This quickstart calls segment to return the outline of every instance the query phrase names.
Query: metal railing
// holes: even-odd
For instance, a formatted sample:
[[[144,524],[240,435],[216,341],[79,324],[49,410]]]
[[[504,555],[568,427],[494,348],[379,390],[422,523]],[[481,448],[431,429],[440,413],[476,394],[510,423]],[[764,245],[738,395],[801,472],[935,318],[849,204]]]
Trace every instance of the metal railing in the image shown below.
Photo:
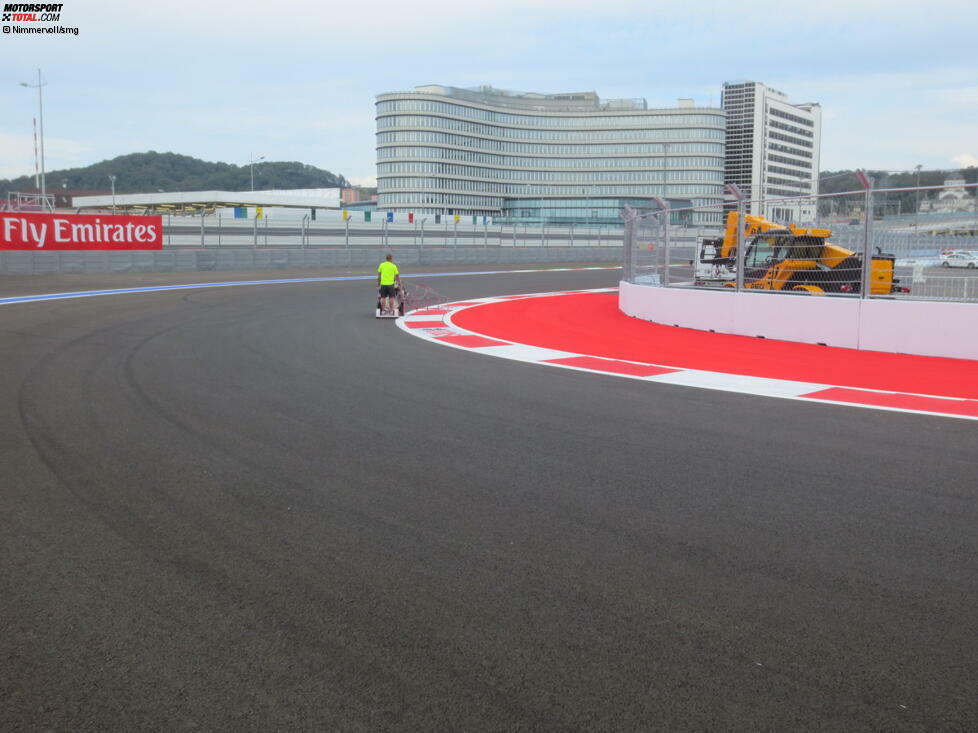
[[[347,248],[365,246],[436,248],[551,247],[622,247],[624,235],[623,227],[504,224],[474,224],[443,220],[436,224],[429,220],[419,219],[412,223],[390,223],[385,220],[371,222],[353,221],[315,221],[309,217],[281,219],[264,218],[240,219],[219,216],[187,216],[165,215],[163,222],[164,248],[264,248],[287,247],[316,248]]]
[[[55,207],[55,197],[50,194],[10,192],[6,202],[0,201],[0,210],[25,212],[30,213],[49,213],[54,211]]]
[[[650,210],[626,209],[623,251],[623,280],[658,287],[707,288],[729,292],[744,290],[792,295],[978,302],[978,183],[955,186],[950,196],[943,186],[875,190],[867,177],[864,190],[829,195],[752,200],[735,186],[729,186],[729,201],[723,206],[670,209],[664,200]],[[723,225],[693,230],[676,225],[682,211],[720,212],[722,222],[734,211],[740,224],[727,232]],[[929,210],[904,213],[890,204],[893,199],[905,200],[908,191],[914,192]],[[745,216],[752,230],[744,234]]]

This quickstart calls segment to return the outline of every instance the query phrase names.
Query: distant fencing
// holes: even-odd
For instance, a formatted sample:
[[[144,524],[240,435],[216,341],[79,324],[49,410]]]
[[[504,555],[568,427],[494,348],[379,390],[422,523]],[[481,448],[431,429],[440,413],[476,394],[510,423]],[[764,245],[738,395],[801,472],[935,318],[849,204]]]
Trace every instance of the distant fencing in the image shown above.
[[[239,219],[217,216],[189,217],[164,215],[164,248],[219,247],[233,248],[298,247],[302,248],[379,246],[384,247],[456,248],[581,247],[622,247],[624,228],[578,225],[562,226],[475,224],[445,220],[437,224],[427,221],[389,223],[380,216],[381,221],[316,221],[307,216],[302,219]]]
[[[752,200],[731,186],[731,199],[725,206],[624,211],[623,281],[644,286],[735,292],[745,291],[789,295],[813,295],[865,299],[873,298],[978,303],[978,184],[961,185],[950,195],[941,187],[861,190],[823,196]],[[723,258],[720,243],[724,235],[723,223],[730,211],[738,211],[741,223],[753,211],[787,227],[786,214],[807,212],[809,220],[792,222],[799,228],[830,229],[831,250],[819,246],[823,238],[784,237],[784,230],[744,237],[742,223],[732,256]],[[958,210],[914,213],[890,204],[892,199],[907,200],[910,193],[915,200]],[[692,230],[677,224],[689,210],[711,214],[716,226]],[[892,277],[883,271],[892,265]]]
[[[573,263],[586,264],[613,264],[621,260],[621,247],[553,246],[425,247],[405,245],[392,245],[386,248],[370,245],[343,247],[298,247],[285,245],[270,247],[173,247],[155,251],[0,251],[0,275],[28,275],[88,273],[226,271],[241,270],[287,270],[307,268],[333,268],[376,267],[387,252],[393,252],[398,265],[408,268],[423,266],[489,266]]]

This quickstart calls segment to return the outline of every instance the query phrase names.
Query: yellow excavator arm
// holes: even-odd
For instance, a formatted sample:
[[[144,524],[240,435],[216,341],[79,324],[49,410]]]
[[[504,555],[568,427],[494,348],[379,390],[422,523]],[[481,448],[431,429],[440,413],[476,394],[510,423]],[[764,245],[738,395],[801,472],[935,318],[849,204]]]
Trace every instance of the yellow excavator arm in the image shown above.
[[[744,220],[744,241],[758,234],[775,230],[782,230],[796,237],[804,236],[827,240],[831,235],[831,230],[822,228],[803,228],[790,224],[786,226],[771,221],[761,216],[745,215]],[[721,257],[733,259],[736,255],[737,240],[738,212],[732,211],[728,213],[721,252]],[[837,247],[851,256],[852,253]]]

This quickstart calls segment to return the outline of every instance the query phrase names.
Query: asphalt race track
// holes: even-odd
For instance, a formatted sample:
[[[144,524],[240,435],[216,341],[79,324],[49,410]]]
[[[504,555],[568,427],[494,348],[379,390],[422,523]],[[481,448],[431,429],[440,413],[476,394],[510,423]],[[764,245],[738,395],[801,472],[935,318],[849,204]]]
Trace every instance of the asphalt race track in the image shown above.
[[[433,346],[373,317],[373,286],[357,281],[195,290],[7,305],[0,313],[0,730],[509,731],[813,730],[968,731],[978,730],[978,429],[969,421],[776,400],[557,370]],[[427,282],[452,300],[501,294],[613,286],[617,271],[455,276]],[[82,289],[66,276],[45,283],[48,292]]]

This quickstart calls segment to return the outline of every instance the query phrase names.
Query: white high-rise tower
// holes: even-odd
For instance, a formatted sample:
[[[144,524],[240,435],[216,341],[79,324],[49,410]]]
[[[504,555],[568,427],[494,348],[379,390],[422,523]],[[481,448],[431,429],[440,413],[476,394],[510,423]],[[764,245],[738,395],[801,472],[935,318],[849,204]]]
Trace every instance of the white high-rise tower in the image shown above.
[[[727,113],[725,183],[736,183],[752,201],[749,213],[784,222],[813,222],[816,215],[816,204],[813,198],[791,202],[766,200],[818,193],[821,109],[818,103],[790,104],[785,94],[757,81],[724,82],[722,94],[722,107]]]

